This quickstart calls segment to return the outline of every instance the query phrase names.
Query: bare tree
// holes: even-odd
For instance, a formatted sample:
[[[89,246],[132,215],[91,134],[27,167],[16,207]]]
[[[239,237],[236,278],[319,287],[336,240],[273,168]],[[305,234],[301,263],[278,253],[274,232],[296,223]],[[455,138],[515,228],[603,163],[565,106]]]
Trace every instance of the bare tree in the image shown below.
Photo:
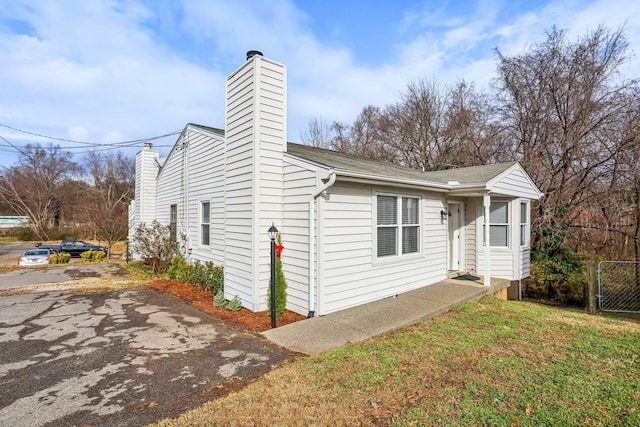
[[[314,147],[327,149],[331,148],[334,137],[333,127],[325,120],[321,118],[312,118],[309,120],[307,129],[301,132],[300,136],[302,143]]]
[[[476,93],[473,86],[462,82],[452,86],[442,86],[435,80],[418,80],[410,83],[398,102],[387,106],[383,109],[373,106],[366,106],[351,126],[337,123],[332,126],[335,133],[334,144],[335,150],[388,161],[425,171],[479,164],[503,159],[508,151],[505,147],[503,132],[492,120],[492,109],[487,95]]]
[[[607,239],[601,246],[615,251],[615,256],[640,261],[640,87],[635,92],[629,95],[629,109],[618,127],[612,130],[611,138],[619,141],[620,148],[617,152],[615,162],[612,162],[602,186],[603,191],[597,193],[597,202],[606,221],[605,229]]]
[[[418,169],[427,170],[449,168],[453,166],[452,161],[454,150],[453,140],[447,132],[447,115],[448,89],[442,86],[434,79],[430,81],[422,80],[411,82],[408,86],[405,93],[401,94],[401,101],[386,107],[380,121],[380,131],[386,143],[395,154],[396,161],[401,164]]]
[[[473,84],[461,81],[452,88],[448,96],[447,115],[447,127],[446,132],[452,140],[455,147],[455,158],[450,161],[457,166],[472,166],[516,160],[510,147],[508,138],[501,125],[496,119],[495,108],[493,101],[488,94],[475,91]]]
[[[87,221],[100,238],[104,239],[110,251],[113,243],[126,238],[128,231],[128,206],[134,196],[135,186],[135,165],[133,160],[127,158],[120,152],[111,152],[107,154],[98,152],[91,152],[86,156],[87,168],[92,180],[92,186],[87,189],[86,199],[82,209]]]
[[[636,80],[624,81],[617,79],[617,70],[627,59],[628,44],[621,29],[613,33],[601,27],[572,43],[567,41],[564,32],[554,28],[548,35],[547,40],[521,55],[508,57],[499,52],[498,77],[494,83],[497,93],[500,117],[513,143],[513,150],[529,171],[544,194],[538,205],[537,219],[542,226],[539,231],[555,232],[565,230],[574,223],[583,210],[591,205],[600,179],[623,147],[620,140],[611,139],[611,130],[618,127],[621,117],[629,108],[625,94],[637,84]],[[537,233],[534,243],[540,244],[542,235]]]
[[[333,148],[337,151],[376,159],[387,160],[394,160],[396,154],[386,149],[385,144],[380,135],[380,126],[381,112],[379,108],[371,105],[364,107],[352,125],[348,125],[335,122],[332,126],[336,136],[333,141]]]
[[[19,157],[18,164],[4,170],[4,176],[0,183],[0,198],[18,215],[28,216],[37,238],[49,240],[48,228],[59,225],[62,206],[62,193],[60,189],[65,181],[79,174],[82,170],[72,159],[71,153],[62,151],[59,146],[50,145],[45,148],[38,144],[33,145],[29,144],[22,149]]]

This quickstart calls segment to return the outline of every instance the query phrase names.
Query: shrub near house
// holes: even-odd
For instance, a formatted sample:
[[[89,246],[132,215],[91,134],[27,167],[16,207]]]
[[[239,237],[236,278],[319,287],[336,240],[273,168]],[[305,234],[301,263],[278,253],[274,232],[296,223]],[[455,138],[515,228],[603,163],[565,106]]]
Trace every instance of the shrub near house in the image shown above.
[[[197,288],[201,290],[208,290],[212,295],[216,295],[224,290],[224,278],[222,266],[215,266],[211,261],[203,263],[197,260],[195,263],[189,263],[180,255],[176,255],[172,260],[171,264],[167,270],[167,278],[174,279],[186,283],[192,284]]]

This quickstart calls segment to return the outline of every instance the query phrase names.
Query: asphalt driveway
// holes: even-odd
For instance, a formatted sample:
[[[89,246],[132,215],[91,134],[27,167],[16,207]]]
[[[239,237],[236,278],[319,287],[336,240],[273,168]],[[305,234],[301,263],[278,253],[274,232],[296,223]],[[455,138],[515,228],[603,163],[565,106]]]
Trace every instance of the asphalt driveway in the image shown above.
[[[141,286],[116,291],[67,294],[59,292],[13,295],[0,295],[0,426],[32,426],[89,425],[93,426],[142,425],[168,417],[173,417],[212,398],[239,388],[291,357],[293,353],[270,342],[260,335],[222,321],[199,310],[180,300],[155,290]]]
[[[90,279],[102,280],[107,279],[112,280],[121,279],[125,281],[131,280],[128,271],[117,263],[99,262],[101,263],[80,263],[53,265],[42,267],[20,267],[12,271],[0,272],[0,294],[17,290],[18,292],[54,289],[51,285],[65,283],[67,286],[59,286],[60,289],[67,289],[75,287],[83,287]]]

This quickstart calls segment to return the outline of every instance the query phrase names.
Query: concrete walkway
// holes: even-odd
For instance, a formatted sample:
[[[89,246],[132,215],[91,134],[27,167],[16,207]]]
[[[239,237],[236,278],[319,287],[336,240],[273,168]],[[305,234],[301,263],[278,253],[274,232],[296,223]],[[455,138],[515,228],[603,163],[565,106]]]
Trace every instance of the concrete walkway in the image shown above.
[[[326,315],[308,319],[263,332],[266,338],[290,350],[310,355],[318,354],[350,343],[354,343],[421,322],[448,311],[470,300],[477,300],[484,296],[493,294],[510,286],[507,280],[494,280],[490,287],[483,286],[480,281],[457,279],[448,279],[441,282],[399,295],[393,298],[388,298]]]

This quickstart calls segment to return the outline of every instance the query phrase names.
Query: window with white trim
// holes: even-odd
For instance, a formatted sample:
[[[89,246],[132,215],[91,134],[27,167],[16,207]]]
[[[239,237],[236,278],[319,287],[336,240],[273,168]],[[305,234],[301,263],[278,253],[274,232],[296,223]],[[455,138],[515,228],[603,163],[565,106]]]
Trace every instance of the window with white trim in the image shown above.
[[[490,208],[489,223],[490,229],[489,228],[490,239],[489,237],[490,246],[495,247],[507,247],[509,244],[509,203],[501,201],[491,201]]]
[[[419,198],[415,197],[384,195],[377,195],[377,258],[411,254],[419,252],[420,229],[419,212]]]
[[[520,246],[528,246],[529,242],[529,214],[530,212],[529,207],[529,203],[525,201],[521,201],[520,204]]]
[[[174,241],[175,242],[177,238],[177,204],[171,204],[170,207],[170,240]]]
[[[201,234],[200,243],[203,245],[209,246],[210,242],[210,201],[201,202],[201,219],[200,224]]]

